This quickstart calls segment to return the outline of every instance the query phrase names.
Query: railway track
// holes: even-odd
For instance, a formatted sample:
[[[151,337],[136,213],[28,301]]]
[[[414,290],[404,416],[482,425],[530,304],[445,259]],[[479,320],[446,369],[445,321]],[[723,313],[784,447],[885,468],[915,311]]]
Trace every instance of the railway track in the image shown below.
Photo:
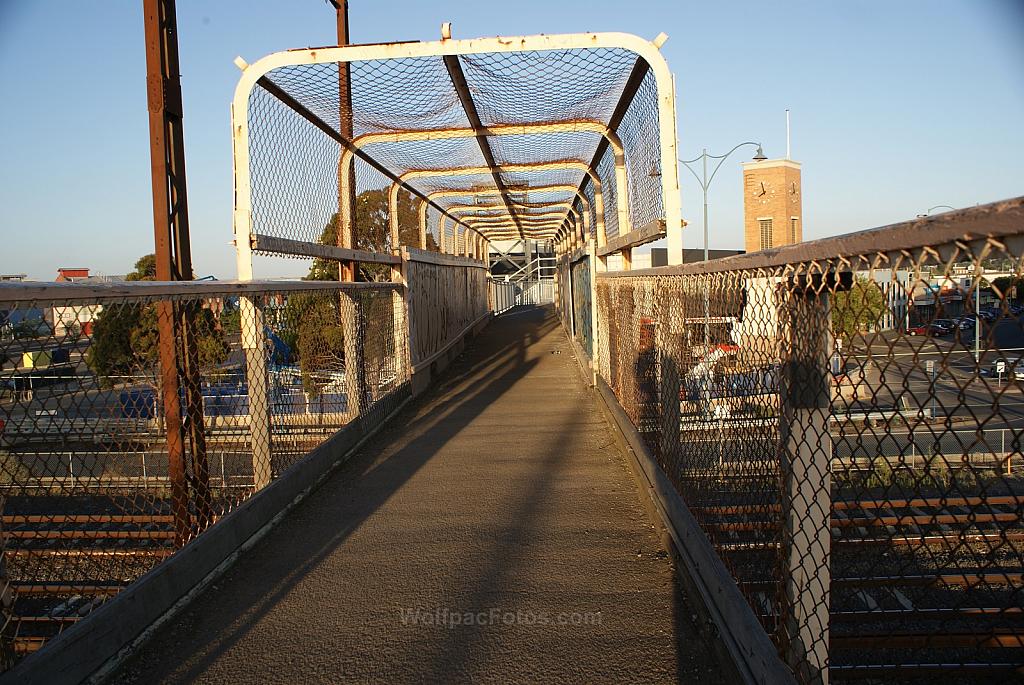
[[[9,513],[2,516],[5,548],[4,552],[15,600],[15,624],[14,647],[18,653],[29,653],[40,649],[47,641],[83,618],[162,560],[176,551],[173,518],[169,514],[49,513]]]
[[[831,516],[832,552],[830,563],[830,656],[834,679],[913,678],[939,674],[970,680],[1020,672],[1024,665],[1024,496],[1013,494],[890,498],[833,501]],[[765,577],[765,570],[778,568],[782,551],[783,509],[777,504],[769,502],[742,503],[725,499],[722,503],[691,507],[767,630],[778,630],[785,591],[777,577]]]

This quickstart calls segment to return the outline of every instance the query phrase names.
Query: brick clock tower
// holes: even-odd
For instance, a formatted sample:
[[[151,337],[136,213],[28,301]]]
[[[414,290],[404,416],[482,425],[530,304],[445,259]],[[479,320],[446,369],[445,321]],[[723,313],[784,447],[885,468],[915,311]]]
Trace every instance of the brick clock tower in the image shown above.
[[[745,248],[747,252],[754,252],[780,246],[801,242],[803,229],[801,192],[801,163],[787,159],[742,162],[744,186],[744,220]]]

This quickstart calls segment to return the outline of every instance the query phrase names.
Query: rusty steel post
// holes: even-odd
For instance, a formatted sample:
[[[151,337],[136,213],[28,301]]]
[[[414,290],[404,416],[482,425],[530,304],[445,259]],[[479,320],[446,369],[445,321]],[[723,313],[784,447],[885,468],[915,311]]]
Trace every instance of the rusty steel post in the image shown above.
[[[148,106],[149,114],[156,270],[156,280],[189,280],[193,279],[189,237],[180,79],[178,60],[175,0],[144,0]],[[183,544],[194,533],[189,508],[189,475],[186,468],[185,428],[191,444],[191,484],[196,496],[199,530],[208,525],[211,519],[204,425],[197,350],[194,338],[194,308],[164,300],[157,303],[161,379],[174,518],[178,545]],[[185,411],[187,422],[183,420],[179,382],[185,381]]]
[[[339,198],[339,210],[337,242],[338,246],[353,249],[357,247],[356,202],[354,159],[347,158],[339,149],[339,193],[345,193],[347,197]],[[348,62],[338,63],[339,107],[339,133],[346,141],[352,141],[354,134],[350,67]],[[336,10],[337,40],[339,46],[349,45],[348,0],[329,0]],[[339,281],[355,281],[358,265],[354,262],[342,261],[339,266]],[[341,216],[343,212],[348,216]]]

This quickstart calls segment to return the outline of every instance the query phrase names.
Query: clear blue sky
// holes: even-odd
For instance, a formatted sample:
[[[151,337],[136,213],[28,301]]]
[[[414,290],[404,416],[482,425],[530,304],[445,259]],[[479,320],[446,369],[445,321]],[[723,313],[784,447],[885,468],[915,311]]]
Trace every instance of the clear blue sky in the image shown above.
[[[680,154],[690,159],[704,147],[719,153],[746,139],[762,140],[769,158],[785,154],[784,108],[793,111],[793,158],[803,162],[805,239],[834,235],[905,219],[938,204],[965,206],[1024,194],[1024,3],[1017,0],[722,1],[637,2],[520,0],[513,4],[350,0],[353,42],[437,39],[441,21],[453,21],[455,37],[616,30],[652,38],[662,30],[671,36],[663,50],[678,80]],[[52,279],[58,266],[86,266],[108,274],[128,272],[137,257],[153,249],[141,0],[82,2],[0,1],[0,156],[0,272],[25,272],[37,279]],[[274,50],[334,43],[333,10],[322,0],[249,0],[245,2],[178,0],[192,240],[197,273],[233,278],[229,101],[240,72],[231,62],[239,54],[251,62]],[[742,196],[739,152],[721,171],[711,191],[712,247],[742,247]],[[683,171],[683,212],[695,228],[700,224],[700,187]],[[304,273],[306,267],[294,260],[282,260],[262,274]],[[700,247],[699,230],[685,237],[686,247]]]

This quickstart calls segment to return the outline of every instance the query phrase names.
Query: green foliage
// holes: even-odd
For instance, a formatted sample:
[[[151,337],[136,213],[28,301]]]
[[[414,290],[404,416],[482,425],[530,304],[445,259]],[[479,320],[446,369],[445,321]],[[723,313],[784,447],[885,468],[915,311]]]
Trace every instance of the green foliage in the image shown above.
[[[241,312],[238,306],[231,306],[226,303],[225,307],[220,316],[220,325],[226,336],[238,336],[241,332]]]
[[[390,226],[388,210],[388,188],[361,192],[355,201],[356,248],[364,250],[378,252],[390,252]],[[410,193],[400,189],[397,200],[400,244],[419,247],[419,229],[418,200]],[[316,258],[304,280],[339,280],[339,267],[337,261]],[[361,281],[386,280],[390,277],[390,270],[386,265],[360,264]],[[339,215],[334,213],[321,234],[318,243],[326,245],[338,245]],[[437,245],[429,232],[427,237],[428,249],[436,249]]]
[[[134,375],[142,370],[154,368],[158,361],[159,334],[157,304],[128,303],[107,306],[94,318],[92,343],[85,356],[86,362],[103,384],[109,386],[113,377]],[[231,351],[223,330],[212,311],[195,302],[178,304],[179,311],[191,321],[201,369],[208,370],[224,362]],[[133,281],[152,280],[155,273],[155,259],[153,255],[146,255],[138,260],[135,271],[126,277]]]
[[[126,275],[126,281],[150,281],[155,280],[156,274],[156,265],[155,254],[147,254],[140,258],[135,265],[135,271]]]
[[[303,294],[290,295],[284,313],[284,328],[277,334],[298,358],[305,393],[315,397],[319,395],[328,373],[342,371],[344,356],[344,336],[340,308],[340,298],[345,296],[337,293],[329,294]]]
[[[996,296],[1006,301],[1019,302],[1024,298],[1024,283],[1021,278],[1014,276],[1003,276],[993,280],[991,286],[995,290]]]
[[[94,320],[92,342],[85,356],[86,363],[106,384],[111,376],[130,375],[138,366],[133,349],[132,334],[139,325],[141,313],[139,305],[133,304],[106,306]]]
[[[861,277],[856,280],[848,291],[839,292],[834,295],[832,306],[832,322],[834,335],[848,340],[854,335],[878,324],[886,309],[885,297],[877,282]]]

